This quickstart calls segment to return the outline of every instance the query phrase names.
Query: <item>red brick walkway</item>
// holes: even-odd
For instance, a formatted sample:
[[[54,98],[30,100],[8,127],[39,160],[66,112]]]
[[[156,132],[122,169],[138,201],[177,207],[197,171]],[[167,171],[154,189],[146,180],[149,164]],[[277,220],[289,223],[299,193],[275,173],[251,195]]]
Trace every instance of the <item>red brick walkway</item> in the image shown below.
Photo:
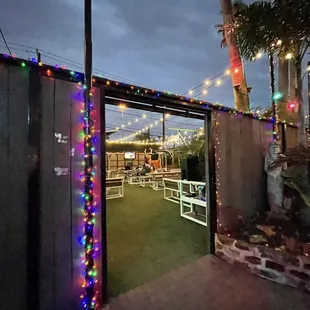
[[[173,271],[153,281],[110,300],[110,310],[120,310],[124,309],[129,310],[238,310],[242,309],[253,310],[310,310],[310,295],[289,287],[276,284],[245,272],[238,267],[232,266],[212,256],[204,257],[193,263]]]

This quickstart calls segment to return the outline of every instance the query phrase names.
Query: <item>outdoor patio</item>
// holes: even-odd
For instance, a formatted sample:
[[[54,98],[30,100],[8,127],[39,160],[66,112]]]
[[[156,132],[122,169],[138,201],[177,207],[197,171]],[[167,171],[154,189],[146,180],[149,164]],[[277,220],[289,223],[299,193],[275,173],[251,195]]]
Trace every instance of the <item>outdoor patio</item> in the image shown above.
[[[108,285],[110,297],[114,297],[159,277],[171,271],[195,261],[207,254],[207,248],[208,236],[206,227],[180,217],[180,208],[178,204],[165,200],[163,191],[154,191],[149,186],[142,188],[137,185],[124,184],[124,197],[116,199],[109,199],[107,205],[107,226],[108,248]]]
[[[123,309],[130,310],[175,310],[193,310],[237,310],[241,309],[262,310],[287,310],[291,309],[298,310],[305,310],[310,309],[310,295],[289,287],[273,283],[250,274],[239,267],[230,265],[213,256],[206,256],[194,262],[173,271],[148,283],[110,300],[109,310],[119,310]]]

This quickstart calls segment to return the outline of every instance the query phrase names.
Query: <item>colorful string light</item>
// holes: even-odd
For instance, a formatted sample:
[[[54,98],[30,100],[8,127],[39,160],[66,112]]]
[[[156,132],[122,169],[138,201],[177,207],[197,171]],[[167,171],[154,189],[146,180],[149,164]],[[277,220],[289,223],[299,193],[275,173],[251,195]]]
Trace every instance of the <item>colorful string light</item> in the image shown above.
[[[162,92],[151,89],[143,88],[116,81],[112,81],[98,77],[93,78],[93,83],[100,85],[104,84],[106,88],[125,87],[129,89],[125,91],[129,94],[144,97],[142,96],[151,95],[153,99],[170,98],[176,100],[180,100],[184,102],[193,104],[202,105],[206,108],[217,109],[236,115],[244,115],[260,120],[264,120],[272,122],[272,117],[265,117],[264,115],[250,112],[242,112],[237,110],[233,108],[227,107],[218,103],[215,104],[199,99],[190,98],[185,96],[174,94],[170,92]],[[13,60],[18,64],[22,66],[22,62],[30,66],[38,66],[42,68],[47,76],[51,76],[58,71],[70,77],[74,81],[81,83],[83,75],[82,73],[66,70],[64,66],[55,65],[53,70],[51,66],[45,64],[14,58],[8,55],[6,57],[2,54],[0,54],[0,58],[5,58]],[[280,123],[282,123],[297,126],[297,124],[294,124],[283,119]]]
[[[84,290],[83,294],[80,296],[82,300],[81,305],[82,309],[89,310],[94,310],[97,305],[97,294],[96,290],[97,274],[95,263],[95,252],[97,248],[95,246],[96,242],[94,232],[96,205],[94,190],[94,182],[95,170],[94,163],[95,149],[94,144],[95,140],[95,136],[94,122],[92,118],[92,115],[94,107],[92,102],[84,102],[84,109],[80,111],[83,115],[82,120],[84,151],[83,162],[84,170],[81,176],[81,180],[85,189],[80,193],[83,201],[83,214],[84,220],[82,242],[84,249],[83,261],[84,271],[82,275],[84,279],[82,287]],[[90,91],[90,96],[92,99],[92,91]],[[88,89],[84,89],[84,91],[89,91]]]

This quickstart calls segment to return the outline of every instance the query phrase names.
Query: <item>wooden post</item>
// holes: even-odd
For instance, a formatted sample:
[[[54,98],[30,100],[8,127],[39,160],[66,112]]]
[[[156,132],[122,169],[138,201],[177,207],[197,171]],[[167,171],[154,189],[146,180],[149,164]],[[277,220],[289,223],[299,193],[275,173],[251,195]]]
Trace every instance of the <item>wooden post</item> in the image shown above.
[[[90,92],[92,84],[92,0],[84,0],[84,24],[85,22],[84,29],[84,57],[85,73],[84,80],[86,91],[84,92],[85,102],[87,105],[90,101]]]
[[[41,61],[41,54],[37,48],[36,50],[37,58],[37,62],[40,63]]]

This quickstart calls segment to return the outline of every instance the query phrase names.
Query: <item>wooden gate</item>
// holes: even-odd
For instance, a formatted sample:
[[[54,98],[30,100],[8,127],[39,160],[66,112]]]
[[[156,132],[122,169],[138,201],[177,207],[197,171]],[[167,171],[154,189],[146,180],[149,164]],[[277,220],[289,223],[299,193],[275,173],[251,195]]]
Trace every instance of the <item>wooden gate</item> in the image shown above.
[[[83,265],[82,259],[83,247],[78,241],[83,232],[83,205],[80,194],[84,187],[79,179],[83,169],[83,142],[80,111],[83,106],[83,92],[76,83],[40,76],[39,71],[34,68],[0,65],[0,169],[1,173],[0,184],[0,208],[1,212],[0,223],[1,246],[0,257],[0,309],[26,310],[26,304],[30,310],[40,309],[51,310],[78,309],[81,294]],[[96,89],[94,95],[96,114],[96,131],[100,131],[100,91]],[[96,158],[97,171],[95,180],[98,204],[100,207],[100,160]],[[100,137],[97,138],[97,148],[100,148]],[[96,233],[100,242],[100,229]],[[100,227],[100,217],[95,226]],[[100,259],[96,267],[100,271]]]

